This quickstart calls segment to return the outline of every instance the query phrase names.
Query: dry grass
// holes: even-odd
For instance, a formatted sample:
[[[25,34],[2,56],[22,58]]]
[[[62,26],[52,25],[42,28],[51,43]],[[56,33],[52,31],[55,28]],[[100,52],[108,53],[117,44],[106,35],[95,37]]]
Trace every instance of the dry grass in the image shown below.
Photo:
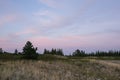
[[[18,60],[16,61],[0,61],[0,80],[120,80],[120,69],[116,67],[112,66],[110,66],[103,64],[97,63],[93,61],[83,60],[63,61],[59,60],[55,61],[42,61],[24,60]]]
[[[109,61],[105,60],[95,60],[94,62],[104,65],[110,66],[115,68],[115,67],[120,69],[120,61],[116,60],[107,60]]]

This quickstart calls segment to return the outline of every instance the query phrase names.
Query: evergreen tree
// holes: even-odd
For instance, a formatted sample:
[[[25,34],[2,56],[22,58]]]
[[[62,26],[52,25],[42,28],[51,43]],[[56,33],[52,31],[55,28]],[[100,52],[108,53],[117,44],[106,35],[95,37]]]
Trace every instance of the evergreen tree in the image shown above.
[[[14,54],[18,54],[18,50],[16,48]]]
[[[0,53],[3,53],[3,51],[1,47],[0,49]]]
[[[77,50],[74,51],[76,52],[73,52],[73,56],[86,56],[85,51],[77,49]]]
[[[37,59],[38,55],[36,52],[37,50],[37,48],[34,48],[31,42],[29,41],[28,40],[23,48],[23,50],[24,58],[29,59]]]
[[[54,50],[53,47],[50,53],[53,55],[56,55],[57,52],[55,48]]]
[[[56,55],[60,55],[63,56],[64,55],[62,49],[57,49],[56,54]]]
[[[44,50],[43,54],[50,54],[49,50],[45,49]]]

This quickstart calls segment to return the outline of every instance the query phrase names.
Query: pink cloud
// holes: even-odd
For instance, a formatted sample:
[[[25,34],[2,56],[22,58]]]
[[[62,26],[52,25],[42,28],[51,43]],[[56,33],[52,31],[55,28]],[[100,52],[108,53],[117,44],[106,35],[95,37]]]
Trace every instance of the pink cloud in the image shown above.
[[[1,26],[8,23],[16,21],[17,17],[16,15],[4,15],[6,16],[2,16],[0,19],[0,26]]]
[[[26,29],[20,32],[16,33],[16,35],[22,35],[33,34],[37,33],[37,30],[33,28],[30,28]]]
[[[21,41],[22,37],[23,37],[27,35],[31,35],[36,34],[39,32],[35,29],[37,28],[33,28],[29,27],[23,30],[18,32],[10,33],[7,35],[7,38],[9,38],[9,40],[12,40],[13,38],[19,40],[20,39]]]
[[[60,37],[55,37],[57,38],[53,37],[55,38],[49,37],[43,37],[41,36],[29,38],[29,40],[33,42],[35,46],[37,46],[41,48],[92,48],[92,49],[96,48],[100,49],[101,48],[105,49],[103,48],[111,48],[118,47],[119,44],[120,46],[119,39],[120,41],[120,36],[118,40],[117,38],[118,36],[110,34],[99,34],[97,35],[88,35],[84,36],[84,35],[82,36],[78,35],[80,36],[75,35],[77,36],[72,36],[68,35]]]
[[[56,37],[40,36],[34,36],[30,38],[28,38],[25,40],[19,41],[13,40],[10,38],[4,38],[6,37],[0,38],[0,47],[7,50],[10,49],[8,50],[12,49],[13,50],[17,48],[19,49],[23,49],[22,48],[26,42],[27,40],[28,42],[28,40],[32,42],[35,47],[39,47],[37,48],[40,49],[49,48],[47,49],[56,48],[70,49],[74,48],[73,49],[77,48],[82,49],[80,48],[85,49],[93,49],[91,50],[98,49],[112,49],[120,47],[119,44],[120,46],[119,39],[120,41],[120,37],[114,34],[115,35],[111,34],[99,34],[95,35],[78,35],[74,36],[70,35],[65,35],[60,37]]]
[[[13,51],[16,49],[17,49],[21,51],[23,46],[24,46],[25,41],[24,40],[20,41],[22,40],[12,39],[15,37],[1,37],[0,40],[0,48],[1,48],[5,51],[15,52]]]
[[[5,38],[1,38],[0,41],[0,48],[2,48],[4,49],[2,50],[7,49],[14,47],[16,45],[13,45],[9,39],[4,37]],[[12,45],[12,46],[11,47],[11,45]]]

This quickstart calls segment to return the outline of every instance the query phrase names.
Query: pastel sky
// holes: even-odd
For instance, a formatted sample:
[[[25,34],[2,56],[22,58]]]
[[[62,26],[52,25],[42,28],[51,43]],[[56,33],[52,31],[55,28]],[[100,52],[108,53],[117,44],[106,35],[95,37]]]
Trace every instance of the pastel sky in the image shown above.
[[[0,47],[4,49],[3,50],[7,51],[14,52],[15,48],[22,52],[22,48],[26,42],[26,41],[30,41],[32,42],[34,46],[38,47],[38,52],[42,52],[44,48],[50,49],[53,48],[61,48],[64,50],[65,54],[68,54],[76,49],[80,49],[90,52],[88,51],[104,50],[102,51],[111,50],[120,50],[120,0],[0,0]]]

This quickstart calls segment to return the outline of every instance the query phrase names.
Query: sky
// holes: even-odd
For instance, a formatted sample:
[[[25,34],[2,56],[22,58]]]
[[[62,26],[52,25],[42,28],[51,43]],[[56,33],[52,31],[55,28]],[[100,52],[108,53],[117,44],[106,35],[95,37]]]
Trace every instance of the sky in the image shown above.
[[[111,50],[120,50],[120,0],[0,0],[0,48],[3,48],[4,51],[14,52],[15,49],[18,49],[18,51],[22,51],[22,49],[27,41],[31,41],[35,47],[38,47],[38,52],[42,53],[44,48],[48,49],[55,48],[62,48],[65,54],[69,54],[75,50],[76,49],[84,50],[88,52],[100,50],[104,51]]]

